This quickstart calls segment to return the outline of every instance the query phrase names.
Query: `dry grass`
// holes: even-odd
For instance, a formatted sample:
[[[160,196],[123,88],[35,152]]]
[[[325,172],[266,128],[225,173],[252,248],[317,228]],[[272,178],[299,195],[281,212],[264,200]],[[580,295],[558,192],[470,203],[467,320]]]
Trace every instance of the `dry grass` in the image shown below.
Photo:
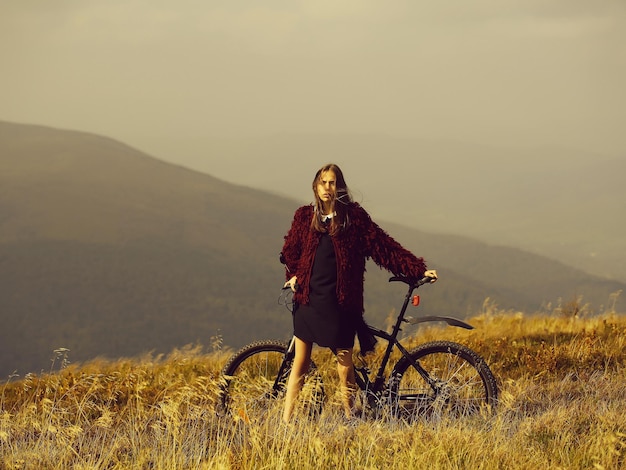
[[[263,423],[250,423],[241,418],[219,417],[214,411],[221,369],[229,352],[223,351],[204,352],[201,347],[189,347],[158,358],[148,357],[113,362],[97,361],[79,366],[65,366],[58,372],[12,380],[0,386],[0,469],[54,468],[257,469],[326,468],[541,469],[626,468],[626,317],[611,313],[595,317],[582,316],[580,310],[530,316],[519,313],[501,312],[487,302],[483,312],[469,321],[477,328],[471,332],[454,328],[422,327],[415,338],[406,338],[408,344],[443,338],[464,343],[484,356],[500,382],[500,402],[497,416],[441,422],[422,421],[411,425],[390,420],[347,423],[340,419],[335,395],[332,357],[320,350],[315,360],[329,376],[324,380],[331,398],[319,420],[299,419],[287,426],[280,423],[280,403]],[[60,350],[61,366],[67,352]]]

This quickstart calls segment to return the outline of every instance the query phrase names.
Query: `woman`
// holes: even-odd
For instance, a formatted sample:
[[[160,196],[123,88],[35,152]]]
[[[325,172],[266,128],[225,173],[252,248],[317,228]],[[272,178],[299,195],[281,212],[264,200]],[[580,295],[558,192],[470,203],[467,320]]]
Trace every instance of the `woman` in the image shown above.
[[[351,417],[355,390],[354,367],[352,357],[355,335],[359,327],[363,327],[363,289],[366,261],[369,257],[378,265],[397,275],[419,278],[427,276],[437,279],[436,271],[427,271],[423,258],[418,258],[404,248],[377,225],[360,205],[352,200],[342,172],[336,164],[327,164],[317,172],[312,184],[316,203],[298,208],[286,237],[282,252],[282,259],[286,267],[286,283],[294,292],[294,316],[295,356],[287,387],[283,421],[289,421],[294,407],[295,400],[303,385],[304,376],[308,370],[313,343],[332,349],[336,356],[344,409],[347,418]],[[359,338],[362,352],[373,349],[373,343],[366,344],[361,328]]]

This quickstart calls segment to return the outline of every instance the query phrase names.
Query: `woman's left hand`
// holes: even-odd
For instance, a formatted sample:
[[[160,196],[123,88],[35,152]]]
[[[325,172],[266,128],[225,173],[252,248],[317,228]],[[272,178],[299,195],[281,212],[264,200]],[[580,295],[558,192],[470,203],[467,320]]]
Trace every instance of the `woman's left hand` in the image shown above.
[[[433,283],[437,281],[438,277],[436,270],[428,270],[424,272],[424,277],[428,277],[432,279],[429,283]]]

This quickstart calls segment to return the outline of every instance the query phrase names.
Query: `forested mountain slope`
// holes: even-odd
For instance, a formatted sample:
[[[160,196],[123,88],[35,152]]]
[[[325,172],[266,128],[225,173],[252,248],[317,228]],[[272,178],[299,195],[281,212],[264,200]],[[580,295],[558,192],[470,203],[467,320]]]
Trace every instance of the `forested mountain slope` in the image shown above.
[[[0,372],[0,376],[47,369],[53,349],[70,348],[70,359],[80,361],[102,355],[113,357],[136,355],[146,351],[169,352],[172,348],[195,342],[210,344],[212,337],[221,336],[225,345],[235,347],[257,338],[286,337],[291,329],[290,313],[276,303],[284,275],[277,257],[298,201],[242,186],[232,185],[214,177],[163,162],[109,138],[77,132],[0,122]],[[539,309],[544,302],[581,294],[599,305],[622,285],[595,278],[541,257],[506,248],[488,246],[465,238],[436,235],[377,221],[398,239],[440,271],[442,281],[423,290],[423,311],[463,316],[476,311],[487,295],[504,307],[528,310]],[[386,275],[372,265],[369,269],[366,300],[368,320],[378,324],[401,302],[402,287],[386,284]]]

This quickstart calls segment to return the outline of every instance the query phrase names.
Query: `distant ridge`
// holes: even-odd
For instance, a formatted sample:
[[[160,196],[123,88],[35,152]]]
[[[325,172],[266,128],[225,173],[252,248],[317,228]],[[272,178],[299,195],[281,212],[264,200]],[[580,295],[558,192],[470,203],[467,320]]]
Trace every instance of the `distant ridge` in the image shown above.
[[[600,276],[626,282],[626,221],[624,217],[626,193],[623,177],[626,172],[626,154],[602,155],[570,148],[533,148],[497,146],[447,140],[402,138],[375,134],[301,134],[294,133],[255,138],[225,139],[212,142],[212,152],[203,158],[184,157],[188,166],[228,180],[264,189],[280,188],[285,194],[308,199],[310,191],[301,181],[307,181],[320,164],[319,158],[339,163],[346,173],[349,185],[370,209],[374,216],[422,230],[463,235],[490,243],[516,247],[560,261],[566,264]],[[283,167],[296,154],[300,165],[289,169],[290,179],[273,169]],[[247,174],[235,171],[245,162],[255,170]]]
[[[209,345],[212,336],[221,336],[226,346],[235,347],[257,338],[287,338],[291,327],[290,313],[276,302],[284,275],[277,256],[298,201],[227,182],[156,159],[112,139],[91,134],[0,121],[0,378],[12,373],[46,370],[53,350],[62,347],[70,349],[70,360],[83,361],[102,355],[112,357],[137,355],[147,351],[164,352],[194,342]],[[425,311],[463,316],[475,313],[487,296],[503,307],[532,311],[548,301],[582,295],[598,307],[623,284],[602,280],[541,257],[502,247],[494,247],[465,238],[429,234],[377,221],[403,244],[425,258],[442,273],[442,281],[423,293]],[[401,301],[402,289],[386,283],[387,275],[370,265],[366,298],[368,320],[381,325],[388,312]]]

